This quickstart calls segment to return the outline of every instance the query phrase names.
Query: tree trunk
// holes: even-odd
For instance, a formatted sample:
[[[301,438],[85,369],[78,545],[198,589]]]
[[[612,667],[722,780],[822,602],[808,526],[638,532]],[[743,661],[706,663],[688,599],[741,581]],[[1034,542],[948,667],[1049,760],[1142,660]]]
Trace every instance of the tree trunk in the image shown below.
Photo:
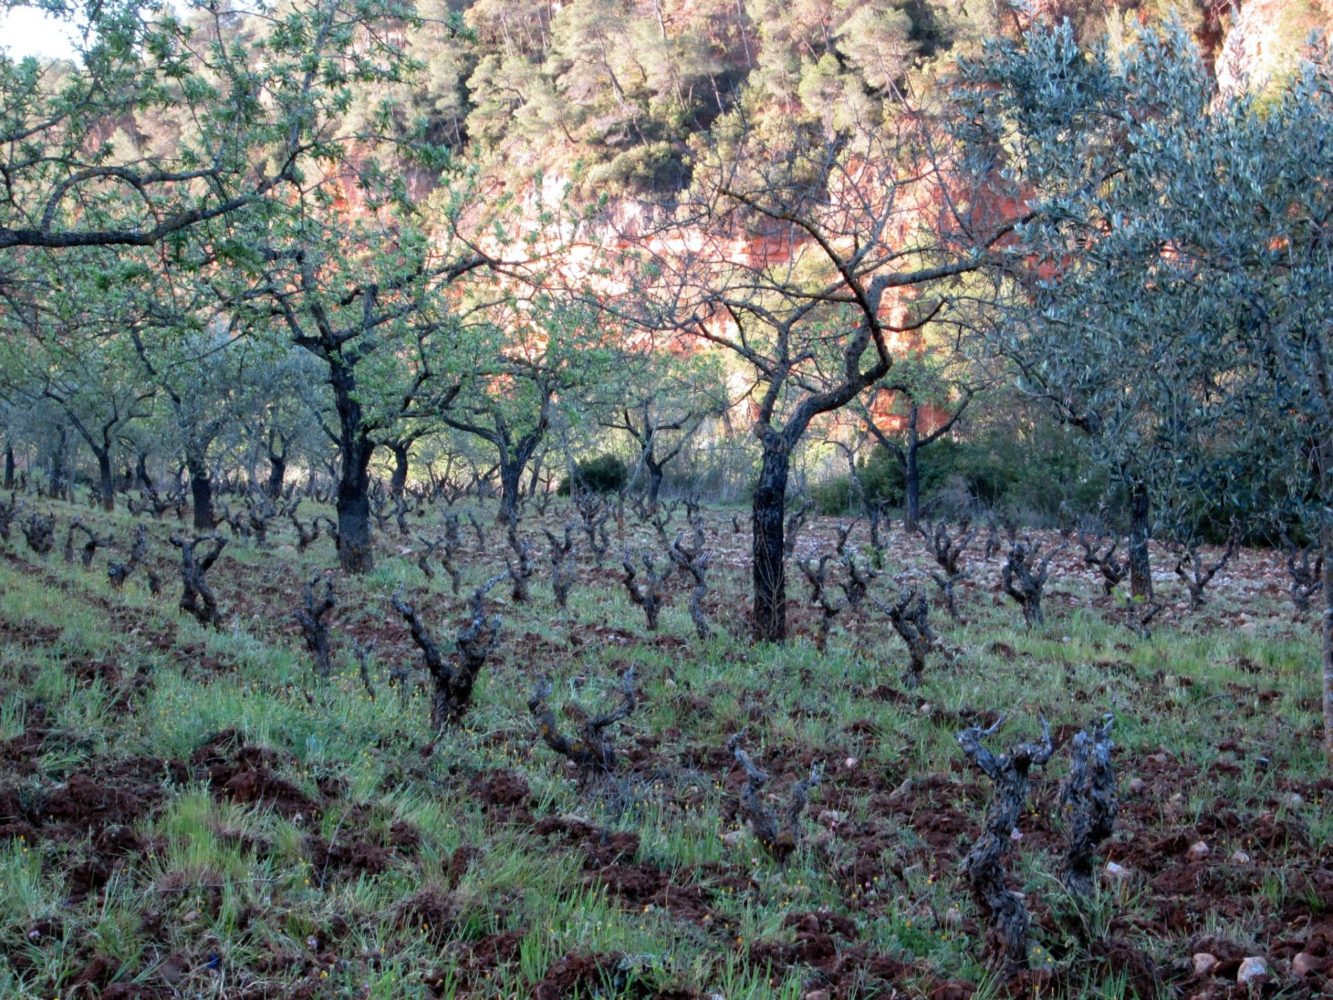
[[[8,490],[14,489],[16,467],[15,456],[12,444],[7,442],[5,452],[3,489]]]
[[[1143,483],[1134,483],[1130,489],[1130,526],[1128,555],[1132,597],[1151,602],[1153,591],[1149,547],[1149,542],[1151,535],[1150,500],[1147,488]]]
[[[374,568],[370,514],[368,465],[373,445],[366,441],[360,448],[345,449],[344,454],[351,455],[351,462],[345,459],[338,487],[336,506],[338,529],[337,539],[340,567],[349,574],[365,574]]]
[[[920,518],[920,485],[919,446],[914,442],[910,442],[906,450],[904,468],[906,511],[907,528],[911,529],[915,528]]]
[[[134,477],[141,487],[149,492],[153,492],[155,488],[146,466],[147,453],[141,451],[137,456]]]
[[[393,499],[400,499],[403,495],[406,485],[409,468],[409,445],[396,443],[388,445],[394,457],[394,467],[390,482],[390,491]]]
[[[789,467],[789,453],[781,443],[772,443],[765,441],[759,482],[752,499],[752,548],[754,636],[756,640],[779,642],[785,639],[786,617],[784,542],[785,499]]]
[[[103,510],[109,512],[114,511],[115,483],[110,451],[110,449],[95,451],[98,464],[100,497]]]
[[[287,464],[285,456],[280,456],[270,453],[268,459],[270,467],[266,490],[268,497],[274,500],[280,499],[282,495]]]
[[[1322,618],[1322,662],[1323,670],[1322,703],[1324,731],[1324,746],[1327,769],[1333,773],[1333,519],[1326,511],[1321,532],[1321,540],[1323,555],[1323,585],[1324,607]]]
[[[67,440],[65,428],[61,426],[58,431],[57,444],[51,462],[49,493],[53,499],[68,499],[69,486],[65,468]]]
[[[662,465],[653,461],[645,456],[645,466],[648,472],[648,486],[647,503],[650,513],[656,513],[658,507],[660,491],[664,480],[664,470]]]
[[[203,532],[212,531],[216,523],[213,507],[213,491],[208,466],[202,455],[186,453],[186,465],[189,474],[192,505],[193,524],[196,530]]]
[[[342,569],[350,574],[366,574],[374,568],[369,495],[370,489],[369,466],[375,445],[369,438],[369,429],[365,426],[353,371],[340,356],[331,356],[330,361],[330,380],[340,427],[338,484],[336,502],[339,562]]]
[[[533,498],[537,497],[540,482],[540,477],[546,452],[543,451],[535,455],[532,461],[532,467],[529,477],[528,496]]]
[[[1320,544],[1323,558],[1322,581],[1324,604],[1321,623],[1322,643],[1322,705],[1324,746],[1326,769],[1333,774],[1333,514],[1330,510],[1329,499],[1333,492],[1333,441],[1324,436],[1316,447],[1314,456],[1320,496],[1323,502],[1320,508]]]
[[[518,506],[521,487],[522,463],[502,459],[499,468],[501,487],[500,509],[497,519],[499,523],[506,524],[517,518]]]

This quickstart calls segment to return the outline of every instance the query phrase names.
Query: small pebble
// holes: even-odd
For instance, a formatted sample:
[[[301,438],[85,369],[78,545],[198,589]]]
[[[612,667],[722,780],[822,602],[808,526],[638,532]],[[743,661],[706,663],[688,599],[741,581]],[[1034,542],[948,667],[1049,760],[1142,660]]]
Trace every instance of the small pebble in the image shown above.
[[[1295,977],[1301,978],[1318,969],[1320,965],[1319,959],[1309,953],[1301,952],[1296,955],[1292,960],[1292,972]]]
[[[1243,850],[1237,849],[1231,856],[1230,860],[1233,864],[1246,865],[1251,862],[1251,856]]]
[[[1197,861],[1201,861],[1206,858],[1211,854],[1211,849],[1206,842],[1200,840],[1191,845],[1188,851],[1188,855],[1191,860]]]
[[[1243,985],[1253,983],[1261,983],[1267,980],[1269,976],[1269,970],[1264,958],[1256,956],[1244,958],[1237,973],[1237,983]]]
[[[1218,958],[1210,953],[1202,952],[1193,955],[1193,969],[1196,976],[1209,976],[1219,963]]]

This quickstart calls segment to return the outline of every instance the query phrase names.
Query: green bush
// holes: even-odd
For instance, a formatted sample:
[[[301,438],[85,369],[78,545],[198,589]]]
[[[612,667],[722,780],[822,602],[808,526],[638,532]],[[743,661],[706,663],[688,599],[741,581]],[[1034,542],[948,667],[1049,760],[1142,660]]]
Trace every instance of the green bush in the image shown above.
[[[1075,437],[1058,428],[1039,428],[1021,438],[997,430],[966,440],[940,439],[918,453],[922,502],[928,512],[931,498],[960,488],[986,507],[1007,509],[1024,521],[1052,521],[1063,505],[1075,511],[1095,509],[1107,488],[1106,476],[1091,462]],[[890,451],[877,447],[857,468],[867,501],[901,509],[905,504],[905,473]],[[818,485],[811,491],[819,511],[824,514],[843,514],[856,508],[856,499],[850,476],[839,476]]]
[[[614,493],[624,488],[629,478],[629,470],[625,463],[618,457],[608,454],[603,454],[576,464],[573,476],[562,481],[558,488],[558,496],[569,496],[573,482],[581,489],[603,494]]]

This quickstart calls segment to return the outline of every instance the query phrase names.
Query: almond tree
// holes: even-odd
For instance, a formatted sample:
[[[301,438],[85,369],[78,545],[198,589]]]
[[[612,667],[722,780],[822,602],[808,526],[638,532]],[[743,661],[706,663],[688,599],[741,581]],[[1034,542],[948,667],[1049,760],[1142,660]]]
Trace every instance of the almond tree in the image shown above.
[[[699,247],[677,259],[643,239],[639,244],[669,292],[656,303],[665,314],[687,317],[680,325],[702,341],[730,352],[743,361],[751,378],[745,402],[762,457],[752,504],[753,624],[756,639],[783,640],[786,632],[784,518],[791,455],[814,420],[842,408],[885,378],[893,367],[899,336],[947,314],[948,282],[981,267],[1013,222],[978,197],[971,164],[944,147],[937,121],[920,109],[886,106],[881,120],[864,120],[808,145],[799,138],[809,132],[748,128],[738,119],[697,167],[693,199],[679,214],[693,225]]]
[[[196,0],[167,5],[148,0],[109,4],[94,0],[74,0],[50,7],[70,23],[79,42],[77,63],[16,61],[0,48],[0,169],[5,197],[0,198],[0,249],[9,268],[25,248],[152,247],[169,240],[175,244],[242,211],[270,203],[285,203],[311,184],[313,165],[341,164],[353,138],[338,129],[350,82],[398,78],[404,57],[379,28],[414,21],[413,5],[395,0],[297,0],[279,5],[262,0],[245,8]]]
[[[431,240],[411,226],[368,218],[351,225],[334,217],[311,213],[293,218],[290,231],[280,232],[265,253],[272,261],[262,285],[265,298],[294,345],[309,352],[323,364],[333,400],[338,453],[336,506],[339,561],[345,572],[364,573],[373,568],[370,510],[370,463],[378,434],[419,413],[433,413],[446,406],[459,387],[440,380],[435,356],[438,342],[457,327],[447,301],[450,284],[487,263],[485,257],[444,240]]]

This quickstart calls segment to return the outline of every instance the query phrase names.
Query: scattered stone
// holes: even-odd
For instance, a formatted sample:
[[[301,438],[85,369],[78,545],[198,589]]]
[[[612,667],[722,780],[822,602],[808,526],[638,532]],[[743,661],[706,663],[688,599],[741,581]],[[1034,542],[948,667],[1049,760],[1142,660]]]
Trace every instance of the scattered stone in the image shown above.
[[[1110,879],[1118,881],[1127,878],[1129,874],[1128,869],[1121,865],[1115,862],[1108,862],[1105,869],[1106,874]]]
[[[1293,792],[1287,796],[1286,801],[1288,808],[1296,809],[1303,805],[1305,800],[1299,793]]]
[[[1320,968],[1321,964],[1320,960],[1311,954],[1304,952],[1299,952],[1292,960],[1291,968],[1293,975],[1297,978],[1301,978]]]
[[[1220,962],[1214,954],[1204,952],[1193,954],[1193,969],[1196,976],[1210,976]]]
[[[802,1000],[830,1000],[830,994],[828,990],[820,989],[809,991],[803,994]]]
[[[918,707],[919,714],[926,716],[930,716],[933,711],[933,705],[928,702],[924,702]]]
[[[889,802],[897,802],[907,797],[911,792],[913,788],[913,782],[911,778],[906,778],[888,797]]]
[[[846,813],[842,811],[827,809],[820,812],[817,818],[818,822],[831,828],[836,827],[846,821]]]
[[[952,929],[957,929],[961,927],[963,923],[963,915],[961,909],[956,905],[952,905],[946,912],[943,919],[945,926]]]
[[[726,833],[721,836],[721,840],[724,846],[733,849],[737,848],[744,841],[744,831],[737,830]]]
[[[1169,764],[1170,760],[1167,754],[1158,752],[1160,753],[1151,754],[1146,757],[1146,761],[1156,766],[1165,766]]]
[[[1143,794],[1147,789],[1148,785],[1144,779],[1136,777],[1130,780],[1128,784],[1128,791],[1130,795],[1138,796]]]
[[[1188,851],[1188,855],[1190,859],[1197,862],[1205,859],[1211,855],[1211,847],[1205,842],[1201,840],[1191,845]]]
[[[1264,983],[1269,977],[1269,970],[1264,957],[1250,956],[1243,959],[1237,974],[1237,984],[1246,985],[1253,983]]]
[[[1234,864],[1243,865],[1247,865],[1251,863],[1251,856],[1243,850],[1238,849],[1230,856],[1230,861]]]
[[[847,757],[844,761],[844,767],[848,770],[855,770],[859,764],[859,759],[855,757]]]
[[[1015,842],[1020,842],[1023,838],[1023,833],[1016,827],[1011,830],[1010,839]]]

